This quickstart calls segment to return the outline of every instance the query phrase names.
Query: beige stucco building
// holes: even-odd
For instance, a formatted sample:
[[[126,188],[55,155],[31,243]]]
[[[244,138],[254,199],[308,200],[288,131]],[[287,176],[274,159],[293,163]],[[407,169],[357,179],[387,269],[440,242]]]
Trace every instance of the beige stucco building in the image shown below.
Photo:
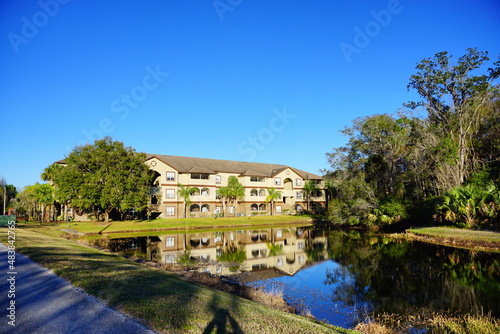
[[[233,161],[163,155],[147,154],[146,164],[156,172],[156,179],[150,191],[151,198],[150,211],[159,218],[179,218],[184,216],[184,200],[178,194],[179,184],[197,189],[190,196],[191,203],[187,208],[187,217],[206,217],[222,213],[222,201],[217,195],[217,190],[221,187],[227,186],[229,176],[236,176],[245,189],[245,196],[237,205],[228,208],[229,214],[240,215],[270,215],[270,205],[265,201],[268,194],[267,189],[274,188],[282,193],[281,197],[275,204],[274,214],[293,214],[305,210],[309,206],[324,206],[325,202],[322,177],[317,175],[284,165]],[[319,189],[307,202],[303,187],[307,180],[314,182]]]

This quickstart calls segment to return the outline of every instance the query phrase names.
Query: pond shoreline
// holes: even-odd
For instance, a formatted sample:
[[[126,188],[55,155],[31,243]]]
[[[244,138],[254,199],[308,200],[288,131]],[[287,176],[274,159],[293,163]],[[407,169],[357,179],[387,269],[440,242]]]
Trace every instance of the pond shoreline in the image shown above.
[[[282,223],[262,224],[251,224],[231,225],[227,225],[205,226],[204,225],[188,227],[182,227],[160,228],[156,229],[134,230],[124,230],[107,232],[97,233],[84,233],[87,235],[99,235],[116,234],[135,233],[154,232],[177,231],[201,231],[221,229],[239,229],[237,228],[249,229],[254,227],[257,228],[289,227],[298,226],[313,226],[313,223],[301,222],[280,222]]]
[[[462,248],[479,251],[500,253],[500,233],[491,231],[480,231],[468,230],[444,227],[433,227],[427,228],[409,229],[403,234],[405,238],[433,244],[458,248]]]

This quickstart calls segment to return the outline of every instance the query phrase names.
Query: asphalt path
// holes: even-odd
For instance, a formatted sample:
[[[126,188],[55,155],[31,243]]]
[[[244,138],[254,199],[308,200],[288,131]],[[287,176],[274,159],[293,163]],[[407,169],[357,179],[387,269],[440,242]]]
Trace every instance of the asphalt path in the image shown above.
[[[117,311],[111,309],[95,298],[84,293],[50,271],[34,262],[27,257],[16,252],[15,261],[9,264],[8,248],[0,242],[0,333],[9,333],[29,334],[33,333],[48,334],[85,334],[89,333],[124,334],[157,333]],[[13,263],[15,268],[8,267]]]

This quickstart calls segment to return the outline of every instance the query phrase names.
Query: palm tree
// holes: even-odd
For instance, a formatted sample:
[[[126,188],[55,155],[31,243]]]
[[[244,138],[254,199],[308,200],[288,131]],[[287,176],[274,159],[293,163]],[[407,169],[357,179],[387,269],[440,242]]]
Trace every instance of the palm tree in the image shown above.
[[[187,206],[191,204],[190,198],[191,192],[192,194],[195,190],[195,188],[191,187],[187,187],[179,183],[178,186],[178,190],[177,192],[179,197],[183,199],[184,205],[184,218],[186,218],[186,216]]]
[[[304,196],[307,202],[307,208],[308,212],[310,209],[310,205],[311,199],[313,196],[313,195],[317,193],[319,189],[316,184],[313,180],[306,180],[304,183],[303,188]]]
[[[228,187],[222,187],[217,190],[217,193],[220,198],[222,203],[223,211],[224,216],[227,216],[226,208],[231,194],[231,189]]]
[[[271,215],[273,215],[274,205],[275,200],[279,199],[282,195],[282,193],[281,191],[277,191],[276,188],[272,187],[267,189],[268,193],[268,195],[266,198],[266,203],[269,203],[270,205],[270,211]]]
[[[54,203],[53,188],[48,184],[41,184],[37,183],[33,186],[32,190],[32,194],[34,198],[39,204],[41,208],[42,214],[41,219],[41,223],[44,221],[46,208]]]
[[[230,176],[228,179],[228,188],[230,189],[229,198],[235,208],[235,214],[237,210],[237,206],[238,202],[244,198],[245,190],[243,185],[241,184],[236,176]]]

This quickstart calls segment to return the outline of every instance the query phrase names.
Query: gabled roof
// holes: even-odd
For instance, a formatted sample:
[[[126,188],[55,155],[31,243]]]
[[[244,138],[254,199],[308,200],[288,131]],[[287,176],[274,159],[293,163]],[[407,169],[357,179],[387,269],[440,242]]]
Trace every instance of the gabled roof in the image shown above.
[[[263,163],[246,162],[225,160],[176,156],[167,155],[147,154],[146,161],[155,158],[163,162],[181,173],[208,173],[210,174],[222,172],[239,174],[243,176],[253,176],[272,177],[289,168],[299,175],[304,179],[312,179],[319,180],[323,178],[321,176],[284,165]]]

